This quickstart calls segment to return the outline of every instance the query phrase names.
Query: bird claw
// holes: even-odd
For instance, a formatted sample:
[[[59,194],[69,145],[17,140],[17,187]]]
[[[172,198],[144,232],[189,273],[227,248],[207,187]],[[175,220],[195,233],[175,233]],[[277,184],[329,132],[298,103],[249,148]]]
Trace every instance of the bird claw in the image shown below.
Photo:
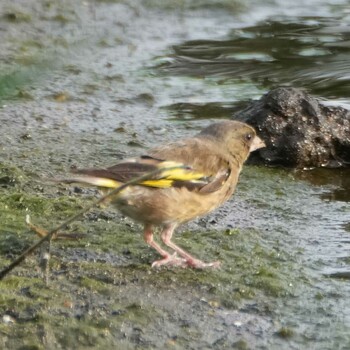
[[[184,259],[177,257],[176,253],[173,254],[165,257],[164,258],[153,262],[151,266],[153,267],[151,268],[158,268],[162,266],[169,266],[182,267],[186,267],[187,265],[187,261]]]
[[[219,261],[217,261],[206,263],[200,260],[196,259],[190,259],[186,261],[187,265],[188,266],[196,269],[213,268],[219,268],[221,264],[221,262]]]

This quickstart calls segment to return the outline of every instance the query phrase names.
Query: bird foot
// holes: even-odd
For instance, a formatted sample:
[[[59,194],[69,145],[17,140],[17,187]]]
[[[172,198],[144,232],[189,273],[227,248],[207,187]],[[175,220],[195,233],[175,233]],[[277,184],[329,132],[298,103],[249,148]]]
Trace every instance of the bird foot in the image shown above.
[[[176,256],[176,253],[167,256],[162,259],[158,260],[153,262],[151,266],[155,268],[157,268],[163,266],[169,266],[182,267],[186,267],[187,265],[187,261],[184,259],[180,258]]]
[[[221,263],[218,261],[206,263],[198,259],[194,259],[194,258],[189,259],[179,258],[175,253],[171,255],[169,255],[161,259],[153,262],[151,266],[155,268],[157,268],[163,266],[167,266],[182,267],[184,268],[189,267],[197,269],[212,268],[219,268]]]
[[[212,268],[219,268],[222,262],[218,261],[206,263],[200,260],[196,259],[188,259],[186,262],[187,266],[197,269]]]

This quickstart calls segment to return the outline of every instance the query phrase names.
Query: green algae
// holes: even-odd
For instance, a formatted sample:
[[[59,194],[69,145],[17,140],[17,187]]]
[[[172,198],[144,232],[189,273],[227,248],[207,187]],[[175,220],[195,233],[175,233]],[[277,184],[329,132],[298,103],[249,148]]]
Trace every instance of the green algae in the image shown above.
[[[21,91],[32,82],[39,72],[33,66],[30,66],[15,70],[9,73],[0,71],[0,100],[3,100],[16,97],[23,98]],[[21,55],[17,57],[18,63],[23,64],[25,60],[28,63],[33,63],[33,56],[30,57]],[[26,92],[24,96],[28,96],[29,92]]]
[[[234,349],[243,350],[249,350],[250,348],[248,344],[245,340],[241,339],[242,340],[238,340],[235,344],[234,342],[233,347]]]
[[[13,23],[24,22],[30,22],[32,19],[32,17],[30,13],[27,13],[22,11],[18,9],[10,9],[5,13],[3,15],[3,19]]]
[[[86,277],[82,277],[80,280],[80,286],[101,294],[109,294],[111,293],[110,290],[106,284],[97,280],[97,279]]]
[[[0,187],[7,187],[17,185],[21,183],[22,183],[25,178],[24,174],[20,169],[15,166],[9,164],[1,163],[0,164]]]
[[[294,335],[294,331],[291,329],[286,327],[282,327],[282,328],[278,330],[277,334],[279,337],[286,338],[290,338]]]
[[[54,257],[51,272],[50,284],[47,288],[39,278],[11,276],[2,282],[2,296],[0,306],[3,313],[10,309],[17,315],[24,315],[28,309],[35,310],[26,321],[28,328],[34,330],[40,325],[54,325],[59,329],[54,331],[54,340],[61,346],[100,346],[108,344],[111,346],[112,340],[106,335],[114,332],[116,328],[127,322],[134,327],[144,328],[165,311],[146,302],[136,302],[134,298],[128,300],[123,292],[118,298],[118,289],[127,287],[148,290],[152,285],[152,290],[165,291],[176,294],[192,290],[193,296],[204,297],[212,303],[215,299],[220,307],[237,308],[245,299],[265,297],[271,295],[285,295],[290,289],[276,269],[268,270],[271,252],[246,244],[256,232],[240,232],[235,235],[235,243],[231,242],[232,238],[223,232],[222,234],[228,241],[223,243],[227,245],[233,244],[236,246],[235,259],[231,260],[231,254],[221,253],[223,269],[198,271],[187,269],[170,269],[150,270],[149,259],[156,258],[144,244],[132,248],[131,263],[125,266],[113,267],[108,263],[90,261],[62,262],[58,257]],[[116,317],[103,310],[101,318],[101,311],[91,310],[78,319],[70,317],[79,309],[75,305],[67,310],[64,299],[79,301],[80,297],[74,297],[73,290],[81,296],[87,295],[108,304],[108,309],[116,310]],[[218,232],[201,235],[202,245],[198,241],[192,248],[193,252],[208,245],[208,239],[219,236]],[[103,233],[103,239],[99,243],[105,245],[117,235],[113,229]],[[67,264],[66,280],[63,284],[68,288],[65,292],[61,290],[62,276],[55,274]],[[177,241],[184,246],[189,240],[188,235],[199,237],[200,233],[186,232]],[[53,242],[54,247],[62,246],[66,252],[76,247],[74,242],[65,243]],[[217,256],[216,248],[205,248],[209,258]],[[122,234],[124,246],[126,236],[136,236],[134,232],[124,230]],[[71,315],[62,325],[59,320],[62,312]],[[234,261],[235,268],[227,267],[227,259]],[[252,247],[256,254],[254,260],[250,254]],[[17,334],[16,326],[12,325],[12,334]],[[97,320],[93,321],[96,311],[100,315]],[[102,336],[99,328],[107,329]],[[196,337],[192,330],[188,336]],[[68,337],[61,337],[63,331]],[[27,274],[23,268],[20,272]],[[141,262],[147,260],[147,265]],[[33,260],[28,263],[33,266]],[[129,294],[135,296],[134,291]],[[36,339],[38,345],[40,340]]]

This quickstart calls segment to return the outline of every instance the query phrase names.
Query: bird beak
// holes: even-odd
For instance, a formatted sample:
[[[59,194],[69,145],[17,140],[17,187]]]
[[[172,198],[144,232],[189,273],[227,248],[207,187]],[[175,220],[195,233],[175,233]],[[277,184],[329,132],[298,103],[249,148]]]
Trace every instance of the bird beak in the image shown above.
[[[252,143],[251,142],[250,150],[248,151],[252,152],[258,149],[266,147],[266,145],[262,139],[261,139],[257,136],[255,136]]]

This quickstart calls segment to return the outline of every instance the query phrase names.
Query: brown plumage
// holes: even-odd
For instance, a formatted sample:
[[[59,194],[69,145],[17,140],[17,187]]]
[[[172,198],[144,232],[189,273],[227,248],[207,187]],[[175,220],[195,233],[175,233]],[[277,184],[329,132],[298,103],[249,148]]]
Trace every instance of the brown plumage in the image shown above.
[[[144,238],[147,243],[158,251],[162,259],[154,262],[151,266],[173,265],[200,268],[218,266],[218,262],[206,263],[196,259],[172,242],[171,238],[175,228],[180,224],[206,214],[218,207],[228,199],[234,192],[241,169],[250,152],[265,146],[252,127],[238,121],[224,121],[210,125],[192,138],[177,141],[149,151],[146,155],[119,163],[114,166],[104,169],[83,169],[74,171],[78,176],[65,180],[66,183],[77,182],[90,184],[106,188],[113,188],[122,183],[158,168],[165,168],[164,173],[155,177],[136,186],[130,186],[111,200],[112,204],[116,206],[124,215],[144,224]],[[162,228],[160,236],[164,244],[175,252],[171,254],[153,240],[153,230],[156,225]],[[185,169],[167,171],[166,167],[174,163],[189,166]]]

